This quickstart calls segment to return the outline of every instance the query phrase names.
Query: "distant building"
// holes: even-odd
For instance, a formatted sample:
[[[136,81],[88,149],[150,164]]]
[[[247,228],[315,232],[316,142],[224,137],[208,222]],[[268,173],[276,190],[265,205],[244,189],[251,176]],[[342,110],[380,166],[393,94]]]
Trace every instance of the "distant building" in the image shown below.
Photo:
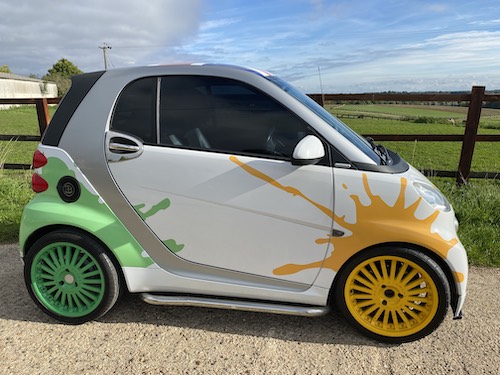
[[[25,77],[7,73],[0,73],[0,99],[23,98],[40,98],[45,97],[50,98],[54,98],[58,96],[57,86],[55,83],[43,81],[35,78]],[[0,105],[0,109],[3,109],[11,107],[10,105]]]

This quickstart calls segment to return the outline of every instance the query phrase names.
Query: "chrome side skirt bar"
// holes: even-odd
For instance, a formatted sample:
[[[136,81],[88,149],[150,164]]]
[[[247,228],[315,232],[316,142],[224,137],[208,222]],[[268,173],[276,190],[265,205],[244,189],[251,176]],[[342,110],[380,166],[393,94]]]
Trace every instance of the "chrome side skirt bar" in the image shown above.
[[[156,305],[184,306],[199,307],[205,307],[223,309],[237,310],[255,312],[260,312],[289,315],[306,316],[310,317],[323,315],[329,312],[329,306],[307,306],[287,305],[275,303],[261,302],[241,300],[232,300],[220,298],[215,298],[195,296],[169,295],[163,295],[146,293],[142,293],[141,297],[143,301],[149,304]]]

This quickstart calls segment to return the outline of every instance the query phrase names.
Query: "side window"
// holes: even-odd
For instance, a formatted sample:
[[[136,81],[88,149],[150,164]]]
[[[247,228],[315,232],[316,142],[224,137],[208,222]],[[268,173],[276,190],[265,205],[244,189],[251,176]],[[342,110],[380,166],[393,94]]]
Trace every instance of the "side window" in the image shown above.
[[[146,143],[156,143],[156,96],[157,78],[151,77],[138,80],[133,82],[126,87],[121,94],[116,105],[112,120],[111,127],[113,130],[122,131],[141,138]]]
[[[290,158],[296,144],[306,135],[311,133],[305,123],[275,100],[256,89],[241,82],[224,78],[196,76],[171,76],[162,78],[161,83],[160,116],[160,143],[166,145],[182,146],[190,148],[205,149],[229,153]]]

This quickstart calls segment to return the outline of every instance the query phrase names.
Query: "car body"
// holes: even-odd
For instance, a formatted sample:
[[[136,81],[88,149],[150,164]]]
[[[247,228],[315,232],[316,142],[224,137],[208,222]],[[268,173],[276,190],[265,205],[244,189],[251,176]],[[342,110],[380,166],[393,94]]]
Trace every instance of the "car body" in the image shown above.
[[[457,222],[450,204],[428,179],[393,152],[362,138],[298,90],[266,71],[212,63],[120,69],[74,76],[72,87],[59,106],[34,156],[33,189],[38,193],[24,210],[20,232],[21,255],[25,261],[25,280],[31,296],[44,312],[64,322],[77,324],[100,317],[112,307],[122,289],[141,294],[143,299],[151,304],[204,306],[311,316],[325,314],[333,303],[357,329],[376,339],[391,342],[413,341],[433,331],[442,321],[450,304],[456,318],[460,318],[467,285],[467,255],[457,236]]]

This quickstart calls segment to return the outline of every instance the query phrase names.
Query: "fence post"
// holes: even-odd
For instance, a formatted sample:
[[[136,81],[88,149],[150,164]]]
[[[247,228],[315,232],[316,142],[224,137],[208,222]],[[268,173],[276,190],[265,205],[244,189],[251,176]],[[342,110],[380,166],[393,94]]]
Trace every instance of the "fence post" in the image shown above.
[[[40,136],[44,136],[43,135],[50,121],[50,118],[48,110],[48,103],[46,97],[42,97],[44,98],[39,98],[35,100],[36,102],[36,107],[38,120],[39,124]]]
[[[465,130],[463,140],[460,158],[457,174],[456,181],[458,185],[468,184],[467,183],[470,173],[471,165],[478,128],[485,91],[485,86],[472,86],[471,98],[468,111]]]

